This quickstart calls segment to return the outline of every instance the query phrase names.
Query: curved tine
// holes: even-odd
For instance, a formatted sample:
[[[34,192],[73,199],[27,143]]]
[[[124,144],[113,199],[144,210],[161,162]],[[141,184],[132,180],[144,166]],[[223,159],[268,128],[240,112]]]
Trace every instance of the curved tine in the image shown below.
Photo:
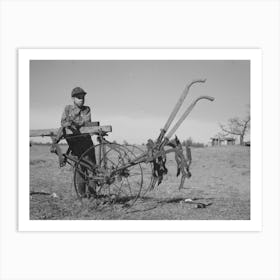
[[[165,138],[167,138],[169,140],[181,124],[186,118],[192,110],[196,104],[199,100],[204,99],[211,101],[214,101],[214,98],[210,96],[200,96],[192,102],[192,103],[183,114],[177,122],[170,131]]]
[[[166,133],[170,126],[177,114],[190,90],[191,86],[197,83],[205,83],[206,81],[206,79],[197,79],[195,80],[194,80],[188,84],[186,86],[177,102],[170,115],[166,123],[161,131],[162,131],[157,141],[158,142],[160,142],[162,139],[165,133]]]

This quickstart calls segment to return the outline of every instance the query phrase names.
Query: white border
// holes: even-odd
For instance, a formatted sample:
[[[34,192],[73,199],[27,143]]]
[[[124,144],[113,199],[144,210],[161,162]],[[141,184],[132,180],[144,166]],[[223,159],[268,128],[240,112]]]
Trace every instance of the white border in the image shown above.
[[[18,217],[18,231],[78,231],[122,231],[261,231],[262,227],[262,160],[261,156],[262,146],[262,96],[261,92],[262,84],[261,49],[18,49],[18,70],[19,88],[18,92],[19,102],[18,127],[19,159],[18,163],[19,177],[18,196],[19,194]],[[145,220],[129,221],[73,220],[54,221],[52,220],[43,221],[33,220],[29,220],[29,126],[29,114],[25,114],[29,109],[29,62],[36,59],[55,60],[137,60],[184,60],[251,60],[251,137],[252,141],[251,152],[251,187],[251,210],[251,219],[242,221],[236,220],[216,221],[170,220],[172,221],[158,220],[147,221]]]

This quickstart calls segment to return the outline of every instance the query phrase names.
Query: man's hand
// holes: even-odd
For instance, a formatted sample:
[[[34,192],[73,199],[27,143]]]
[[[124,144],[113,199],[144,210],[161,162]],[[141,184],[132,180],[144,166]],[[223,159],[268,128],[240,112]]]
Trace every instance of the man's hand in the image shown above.
[[[72,124],[72,125],[67,128],[71,130],[73,134],[80,134],[79,129],[80,128],[76,126]]]
[[[55,144],[52,144],[50,148],[50,152],[53,153],[57,153],[57,148],[56,150]]]
[[[64,119],[63,123],[62,121],[62,126],[66,128],[68,128],[72,126],[74,121],[73,117],[68,116],[66,119]]]

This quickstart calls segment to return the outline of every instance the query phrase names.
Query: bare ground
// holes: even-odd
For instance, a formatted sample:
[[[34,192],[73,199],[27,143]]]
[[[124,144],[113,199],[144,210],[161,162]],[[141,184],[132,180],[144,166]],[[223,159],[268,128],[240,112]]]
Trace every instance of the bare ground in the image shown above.
[[[95,208],[98,202],[93,199],[78,200],[73,187],[73,169],[69,166],[59,169],[57,157],[49,152],[49,147],[45,145],[33,145],[30,149],[30,191],[34,193],[30,198],[30,219],[125,219],[134,220],[141,219],[152,220],[163,219],[168,220],[172,219],[191,220],[250,220],[250,148],[241,146],[223,147],[192,148],[193,163],[191,167],[192,177],[186,180],[183,190],[177,190],[181,179],[176,177],[176,167],[173,155],[168,157],[167,164],[169,171],[161,185],[155,187],[155,189],[139,199],[133,207],[129,209],[124,208],[122,204]],[[199,202],[207,207],[198,209],[197,204],[185,203],[184,199],[190,199],[194,202]]]

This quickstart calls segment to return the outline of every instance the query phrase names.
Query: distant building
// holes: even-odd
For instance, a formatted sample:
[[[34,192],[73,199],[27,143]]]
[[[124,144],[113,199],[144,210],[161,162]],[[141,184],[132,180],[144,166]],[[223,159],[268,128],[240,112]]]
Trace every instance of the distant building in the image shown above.
[[[224,146],[235,145],[236,141],[236,139],[232,137],[214,137],[210,138],[211,140],[211,146]]]

